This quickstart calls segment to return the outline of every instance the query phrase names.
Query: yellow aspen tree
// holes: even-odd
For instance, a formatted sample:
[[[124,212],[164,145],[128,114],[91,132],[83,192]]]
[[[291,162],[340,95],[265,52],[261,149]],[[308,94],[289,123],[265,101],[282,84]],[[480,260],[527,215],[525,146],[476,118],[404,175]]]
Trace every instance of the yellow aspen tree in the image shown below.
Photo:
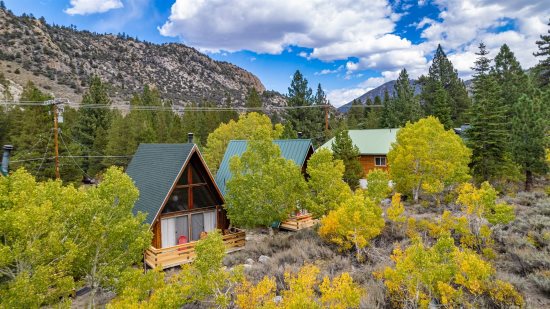
[[[388,159],[390,166],[390,175],[395,184],[398,191],[403,193],[412,194],[414,201],[418,201],[420,194],[424,192],[431,194],[439,193],[448,187],[470,179],[468,165],[470,161],[471,152],[464,144],[460,137],[451,130],[445,130],[442,124],[433,115],[413,123],[409,123],[397,133],[396,141],[388,154]]]
[[[370,240],[380,234],[385,225],[385,221],[382,217],[382,209],[370,199],[364,196],[359,188],[352,197],[343,203],[335,210],[331,211],[327,216],[321,219],[321,224],[318,233],[325,240],[334,243],[339,246],[341,250],[345,250],[354,249],[358,258],[361,258],[361,251],[368,245]]]

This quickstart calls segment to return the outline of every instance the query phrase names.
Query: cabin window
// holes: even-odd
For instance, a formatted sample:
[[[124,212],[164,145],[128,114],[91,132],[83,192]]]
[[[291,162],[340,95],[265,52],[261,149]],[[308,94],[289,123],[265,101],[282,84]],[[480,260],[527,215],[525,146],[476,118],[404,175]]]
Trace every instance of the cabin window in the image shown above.
[[[201,233],[215,230],[217,225],[216,218],[216,210],[208,211],[207,212],[195,213],[169,218],[161,219],[161,228],[162,248],[164,248],[186,243],[190,241],[196,241],[200,239]]]
[[[217,205],[216,201],[213,194],[206,185],[202,186],[198,186],[193,188],[193,197],[194,201],[193,206],[196,208],[212,207]]]
[[[183,188],[178,188],[180,189],[175,189],[168,200],[162,212],[163,213],[168,213],[178,211],[187,210],[189,209],[188,190],[189,189]]]
[[[386,157],[375,157],[375,166],[386,166]]]

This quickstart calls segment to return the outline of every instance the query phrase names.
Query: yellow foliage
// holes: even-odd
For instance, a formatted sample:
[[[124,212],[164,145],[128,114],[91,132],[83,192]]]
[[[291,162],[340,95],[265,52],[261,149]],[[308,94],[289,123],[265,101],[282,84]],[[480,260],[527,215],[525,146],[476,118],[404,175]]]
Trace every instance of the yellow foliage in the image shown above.
[[[358,308],[359,306],[361,297],[364,293],[360,287],[353,283],[353,280],[348,273],[344,273],[335,278],[331,282],[329,278],[325,277],[320,287],[321,295],[321,302],[325,308],[341,309],[352,308]]]
[[[403,204],[401,201],[401,194],[399,193],[395,193],[392,198],[391,205],[387,210],[387,215],[388,219],[394,222],[396,222],[401,223],[406,221],[406,216],[405,218],[404,213],[405,209]]]
[[[375,273],[376,277],[384,280],[393,307],[416,307],[427,308],[431,300],[435,298],[446,307],[450,308],[468,305],[476,306],[475,302],[481,296],[490,297],[496,302],[503,305],[514,304],[520,306],[523,301],[521,297],[511,284],[499,281],[493,284],[495,271],[494,267],[473,251],[466,249],[462,250],[454,245],[454,241],[449,235],[440,237],[432,247],[427,247],[422,243],[420,238],[413,239],[413,244],[403,251],[400,247],[396,247],[392,255],[392,260],[396,263],[393,268],[387,267],[383,272]],[[499,294],[499,289],[507,292]],[[469,300],[473,300],[473,304],[468,304]]]
[[[346,201],[335,210],[331,211],[327,216],[321,219],[321,224],[318,232],[321,237],[326,240],[337,244],[341,250],[347,250],[354,248],[359,256],[361,250],[368,245],[370,240],[380,234],[385,224],[382,214],[381,208],[368,198],[364,196],[360,189]]]
[[[284,277],[285,283],[288,288],[281,291],[282,300],[278,303],[274,302],[276,288],[276,284],[273,278],[264,277],[258,284],[254,286],[246,280],[242,281],[241,286],[237,288],[236,304],[238,308],[245,309],[260,308],[264,309],[279,308],[289,309],[302,308],[332,308],[336,309],[355,308],[359,308],[360,300],[365,293],[352,279],[349,273],[343,273],[332,280],[325,276],[321,284],[318,278],[320,269],[313,265],[305,265],[295,274],[289,272],[285,272]],[[320,292],[320,295],[316,292],[317,288]]]
[[[396,141],[388,155],[390,166],[391,179],[395,182],[397,191],[411,194],[416,201],[422,191],[432,194],[439,193],[446,187],[469,179],[469,164],[471,152],[460,138],[451,130],[445,130],[442,124],[434,117],[430,116],[413,123],[407,123],[397,134]]]
[[[458,190],[459,194],[457,199],[457,203],[463,205],[463,210],[468,216],[479,218],[485,218],[492,224],[507,224],[515,219],[514,208],[512,205],[508,205],[504,203],[497,203],[497,192],[488,182],[484,182],[479,189],[475,188],[472,184],[466,183],[460,186]]]
[[[314,288],[318,283],[317,277],[319,273],[319,268],[312,265],[303,266],[296,275],[289,272],[285,272],[284,277],[285,277],[285,281],[289,287],[287,290],[282,291],[283,303],[283,308],[320,308],[320,305],[316,301]]]
[[[519,293],[510,283],[500,280],[496,280],[493,285],[489,291],[490,297],[498,304],[503,307],[516,306],[522,308],[526,305],[523,298]]]
[[[276,284],[275,280],[273,278],[265,277],[255,286],[245,279],[237,289],[236,292],[236,305],[243,309],[253,309],[260,308],[265,309],[276,308],[276,303],[272,300],[275,298]]]

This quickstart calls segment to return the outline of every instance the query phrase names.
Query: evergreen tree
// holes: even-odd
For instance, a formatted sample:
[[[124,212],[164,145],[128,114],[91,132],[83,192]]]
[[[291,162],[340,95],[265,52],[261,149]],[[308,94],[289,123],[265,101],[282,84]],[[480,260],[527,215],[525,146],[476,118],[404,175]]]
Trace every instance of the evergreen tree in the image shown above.
[[[396,115],[398,120],[397,125],[400,126],[404,126],[408,121],[415,122],[422,117],[422,112],[421,107],[418,100],[415,96],[414,91],[414,87],[411,85],[408,73],[404,68],[400,73],[398,78],[394,86],[395,92],[394,98],[393,98]]]
[[[359,161],[359,157],[360,155],[358,147],[354,145],[349,135],[347,130],[343,130],[337,133],[332,144],[332,149],[335,160],[342,160],[345,167],[344,176],[344,180],[353,190],[359,186],[359,181],[364,175],[364,171]]]
[[[262,107],[262,103],[260,95],[254,87],[250,87],[247,94],[245,103],[245,107],[250,108],[260,108]]]
[[[382,116],[382,112],[380,108],[378,107],[372,107],[369,112],[365,120],[365,123],[364,128],[367,129],[373,129],[380,128],[380,121]]]
[[[236,120],[239,118],[239,114],[234,110],[227,110],[222,112],[221,113],[220,118],[220,122],[223,123],[227,123],[231,120]],[[229,109],[233,108],[232,99],[229,93],[226,93],[226,96],[224,102],[223,107]]]
[[[89,88],[83,97],[82,106],[78,112],[78,117],[73,132],[74,137],[82,147],[81,152],[83,155],[94,156],[100,156],[104,155],[104,150],[106,146],[106,141],[105,136],[110,126],[111,118],[111,113],[109,109],[105,108],[87,108],[86,105],[98,105],[107,106],[112,104],[107,92],[107,85],[103,83],[98,76],[93,76],[90,82]],[[91,176],[95,175],[104,168],[100,158],[84,158],[82,162],[82,167],[85,172]]]
[[[440,122],[444,125],[445,129],[449,130],[452,126],[451,112],[451,108],[449,104],[449,99],[448,94],[439,82],[435,82],[436,89],[433,96],[432,109],[432,115],[438,118]]]
[[[438,116],[433,114],[433,104],[442,104],[441,101],[437,102],[433,101],[440,97],[434,94],[439,88],[437,84],[438,82],[447,93],[448,104],[451,111],[451,119],[455,125],[459,125],[466,121],[467,117],[465,113],[470,105],[470,100],[463,81],[458,77],[458,73],[449,60],[439,44],[435,53],[430,67],[428,76],[422,76],[418,79],[422,89],[420,97],[423,102],[424,111],[426,115],[431,115]]]
[[[354,99],[350,108],[348,111],[347,116],[347,122],[348,128],[353,129],[359,129],[363,128],[364,122],[364,114],[365,108],[361,101],[357,99]]]
[[[538,51],[533,54],[537,57],[542,57],[542,58],[536,68],[538,79],[539,85],[543,87],[550,85],[550,28],[547,35],[540,35],[540,40],[537,40],[536,43],[538,47]],[[550,18],[549,20],[548,26],[550,26]]]
[[[314,145],[318,145],[319,142],[323,140],[323,136],[319,133],[323,132],[323,119],[324,119],[321,108],[296,108],[294,109],[290,109],[289,108],[287,122],[284,127],[290,126],[293,131],[297,132],[302,131],[305,138],[312,138],[314,141]],[[293,107],[312,106],[315,102],[311,88],[309,88],[307,79],[297,70],[294,75],[290,86],[288,89],[288,106]],[[319,84],[318,91],[322,90]]]
[[[500,180],[506,174],[509,161],[509,157],[507,143],[507,128],[506,115],[501,102],[500,95],[501,91],[496,78],[494,74],[490,74],[490,64],[491,60],[487,57],[488,52],[484,44],[480,42],[478,56],[475,65],[472,69],[475,71],[473,83],[474,102],[472,107],[471,126],[467,131],[468,143],[473,152],[471,165],[474,176],[479,182]]]
[[[512,133],[511,138],[512,152],[514,160],[521,168],[525,176],[525,190],[530,192],[533,182],[533,174],[543,174],[547,172],[548,168],[545,159],[545,129],[546,131],[545,115],[539,95],[533,99],[524,94],[515,103],[513,107]]]
[[[500,96],[503,104],[503,108],[506,110],[506,114],[509,119],[513,118],[512,108],[517,102],[522,94],[526,94],[529,87],[528,82],[528,78],[521,67],[514,54],[505,43],[500,49],[499,53],[496,56],[494,61],[495,63],[493,71],[501,88]]]
[[[313,138],[314,145],[319,145],[323,143],[327,140],[331,138],[332,136],[330,129],[326,131],[325,120],[325,112],[328,107],[318,108],[313,108],[312,114],[313,113],[315,114],[315,118],[319,119],[323,129],[324,135],[318,134]],[[319,106],[326,106],[330,105],[325,93],[320,83],[319,82],[314,98],[314,105]],[[331,114],[329,111],[329,119]]]
[[[381,126],[385,128],[394,128],[399,126],[399,117],[396,108],[395,103],[393,98],[390,98],[389,93],[387,89],[385,89],[383,102],[382,103],[383,108],[382,111],[381,122]],[[376,98],[379,98],[378,95]]]

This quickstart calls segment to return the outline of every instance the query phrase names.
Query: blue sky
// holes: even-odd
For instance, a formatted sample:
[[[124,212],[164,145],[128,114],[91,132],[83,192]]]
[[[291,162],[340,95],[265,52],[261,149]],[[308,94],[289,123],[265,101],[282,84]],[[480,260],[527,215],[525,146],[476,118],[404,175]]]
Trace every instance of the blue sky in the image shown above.
[[[386,81],[394,79],[402,68],[406,68],[413,78],[425,73],[437,44],[442,44],[462,78],[470,78],[477,44],[484,40],[493,57],[504,42],[510,46],[524,67],[530,67],[538,61],[531,54],[536,48],[534,41],[549,29],[546,25],[550,16],[550,5],[544,0],[325,0],[296,1],[292,0],[29,0],[4,0],[7,7],[17,14],[31,13],[37,17],[44,16],[49,23],[75,25],[79,28],[102,33],[126,33],[154,43],[180,42],[199,49],[215,59],[231,62],[250,71],[259,77],[267,88],[286,93],[292,75],[297,68],[307,77],[313,89],[320,82],[333,104],[339,106]]]

